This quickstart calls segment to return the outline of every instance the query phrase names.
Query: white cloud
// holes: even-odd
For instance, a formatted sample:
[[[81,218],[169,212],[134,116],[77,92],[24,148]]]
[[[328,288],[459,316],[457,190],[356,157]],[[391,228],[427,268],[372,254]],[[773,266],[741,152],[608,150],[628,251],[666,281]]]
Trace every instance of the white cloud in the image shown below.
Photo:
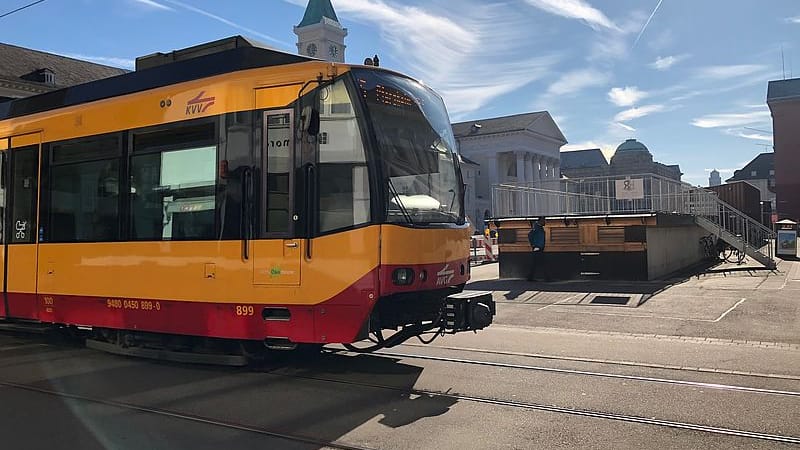
[[[458,11],[448,14],[444,7],[435,3],[422,6],[411,6],[395,0],[337,0],[335,6],[340,16],[376,28],[380,34],[381,55],[384,66],[404,71],[421,80],[439,92],[444,98],[452,118],[456,120],[486,105],[496,98],[517,90],[549,74],[560,58],[554,53],[532,55],[530,49],[536,38],[531,36],[529,18],[512,12],[503,4],[488,3],[478,0],[466,0],[459,3]],[[307,2],[299,0],[284,0],[303,7]]]
[[[288,42],[280,40],[224,18],[210,12],[182,2],[177,0],[161,0],[167,3],[177,6],[184,9],[204,16],[222,23],[231,27],[245,32],[250,35],[288,47],[292,47]],[[141,2],[151,2],[151,0],[135,0]]]
[[[639,107],[635,107],[621,112],[617,114],[614,118],[614,122],[624,122],[635,119],[647,116],[648,115],[659,112],[663,111],[667,108],[663,105],[657,104],[647,105]]]
[[[126,69],[133,70],[135,66],[135,60],[125,58],[113,57],[95,56],[79,54],[62,54],[62,56],[96,63],[111,66],[118,67]]]
[[[664,0],[658,0],[658,2],[650,15],[647,20],[642,27],[634,42],[633,47],[635,48],[646,30],[655,15],[661,6]]]
[[[717,80],[722,80],[750,75],[768,69],[768,67],[763,65],[745,64],[747,65],[724,65],[703,67],[697,70],[697,75],[702,78]]]
[[[636,129],[633,127],[624,123],[614,122],[613,125],[617,127],[619,127],[627,131],[632,132],[636,132]]]
[[[670,68],[681,61],[687,59],[690,55],[672,55],[670,56],[663,57],[659,57],[652,63],[648,66],[656,70],[664,71]]]
[[[174,9],[170,7],[157,2],[153,0],[130,0],[141,5],[147,6],[147,7],[155,9],[166,10],[172,11]]]
[[[526,0],[528,4],[552,14],[567,18],[581,20],[585,22],[593,28],[597,29],[602,28],[620,30],[604,13],[582,0]]]
[[[787,18],[786,21],[790,23],[800,24],[800,16],[796,16],[796,17]]]
[[[650,94],[641,90],[634,86],[627,86],[623,88],[617,87],[611,89],[608,93],[609,101],[618,106],[623,107],[627,107],[632,106]]]
[[[605,85],[609,82],[610,78],[609,74],[592,69],[581,69],[566,73],[559,79],[550,85],[546,95],[551,96],[558,96],[574,94],[586,88]]]
[[[743,130],[748,130],[748,127],[738,128],[726,129],[725,134],[746,139],[765,142],[773,143],[774,141],[772,135],[765,134],[758,132],[751,132],[756,130],[742,131]]]
[[[749,125],[768,121],[771,116],[769,111],[753,111],[755,112],[741,113],[711,114],[697,118],[692,121],[693,126],[701,128],[719,128]]]
[[[774,137],[758,133],[745,133],[741,132],[736,135],[739,137],[752,140],[763,141],[772,143]]]

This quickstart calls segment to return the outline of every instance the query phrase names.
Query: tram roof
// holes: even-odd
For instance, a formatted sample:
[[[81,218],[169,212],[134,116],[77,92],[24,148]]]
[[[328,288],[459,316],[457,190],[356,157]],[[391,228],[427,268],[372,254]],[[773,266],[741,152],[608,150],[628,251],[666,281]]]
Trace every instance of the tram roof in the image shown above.
[[[240,36],[229,38],[165,54],[157,53],[140,59],[158,59],[163,62],[132,72],[28,97],[0,102],[0,120],[12,118],[139,92],[175,84],[248,69],[277,66],[311,61],[315,59],[267,48]],[[223,50],[214,52],[215,46]]]

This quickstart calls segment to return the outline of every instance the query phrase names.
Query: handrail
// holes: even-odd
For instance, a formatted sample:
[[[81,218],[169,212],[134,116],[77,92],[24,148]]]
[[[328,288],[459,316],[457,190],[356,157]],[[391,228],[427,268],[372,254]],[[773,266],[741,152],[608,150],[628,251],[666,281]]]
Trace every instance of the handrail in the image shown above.
[[[757,253],[771,261],[775,255],[773,246],[776,234],[773,230],[719,198],[715,192],[655,175],[640,175],[644,192],[636,199],[622,199],[617,197],[615,181],[638,176],[550,180],[543,180],[533,183],[502,183],[492,186],[492,203],[495,217],[567,216],[572,215],[636,213],[666,213],[685,214],[705,219],[704,227],[717,227],[716,234],[732,245],[749,253]]]

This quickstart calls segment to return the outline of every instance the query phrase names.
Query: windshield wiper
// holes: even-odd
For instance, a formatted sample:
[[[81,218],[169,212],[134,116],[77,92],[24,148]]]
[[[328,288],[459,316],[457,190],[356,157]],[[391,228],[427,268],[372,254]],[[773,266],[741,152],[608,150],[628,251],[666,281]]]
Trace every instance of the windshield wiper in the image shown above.
[[[396,200],[398,206],[400,210],[407,222],[413,225],[414,222],[404,205],[391,179],[392,178],[387,178],[388,186],[391,194]]]

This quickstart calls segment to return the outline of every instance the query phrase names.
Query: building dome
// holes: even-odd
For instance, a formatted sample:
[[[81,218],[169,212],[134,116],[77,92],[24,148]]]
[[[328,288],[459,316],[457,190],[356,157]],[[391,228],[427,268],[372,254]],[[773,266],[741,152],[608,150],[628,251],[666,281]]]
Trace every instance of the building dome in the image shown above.
[[[615,156],[625,153],[643,152],[649,154],[650,152],[646,146],[635,139],[628,139],[616,148]]]

